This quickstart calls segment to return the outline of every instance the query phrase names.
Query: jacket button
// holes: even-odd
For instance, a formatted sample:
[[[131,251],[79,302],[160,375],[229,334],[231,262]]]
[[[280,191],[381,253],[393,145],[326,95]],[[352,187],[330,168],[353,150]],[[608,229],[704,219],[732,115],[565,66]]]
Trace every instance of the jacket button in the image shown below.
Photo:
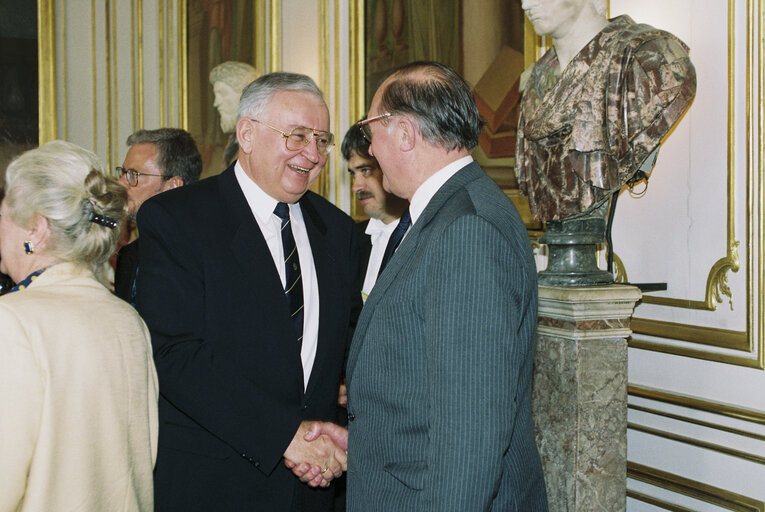
[[[355,419],[355,415],[353,413],[349,412],[347,416],[349,422],[356,420]]]

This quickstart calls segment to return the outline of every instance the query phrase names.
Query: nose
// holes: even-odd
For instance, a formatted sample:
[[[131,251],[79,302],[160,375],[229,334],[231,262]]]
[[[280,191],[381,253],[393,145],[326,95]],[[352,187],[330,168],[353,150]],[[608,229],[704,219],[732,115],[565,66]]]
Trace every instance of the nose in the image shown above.
[[[358,172],[352,175],[352,192],[356,193],[359,191],[363,190],[363,176]]]
[[[129,188],[129,185],[127,181],[127,174],[123,174],[119,177],[118,182],[121,186],[122,186],[127,189]]]
[[[321,161],[322,156],[318,149],[318,144],[316,136],[313,136],[311,141],[303,148],[302,152],[309,160],[315,164]]]

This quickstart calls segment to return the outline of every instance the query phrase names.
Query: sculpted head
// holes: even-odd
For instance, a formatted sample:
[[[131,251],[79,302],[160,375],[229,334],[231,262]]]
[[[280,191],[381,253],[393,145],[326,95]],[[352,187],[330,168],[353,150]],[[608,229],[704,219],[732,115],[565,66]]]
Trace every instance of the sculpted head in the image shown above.
[[[554,38],[561,38],[570,32],[572,28],[582,20],[593,18],[605,18],[607,14],[607,0],[522,0],[522,7],[527,17],[532,24],[535,31],[538,35],[548,35]]]
[[[250,83],[257,78],[257,73],[254,67],[246,63],[231,61],[227,61],[216,66],[210,71],[209,80],[212,85],[215,96],[214,107],[219,111],[221,130],[225,133],[231,133],[235,131],[237,116],[237,109],[242,90]]]

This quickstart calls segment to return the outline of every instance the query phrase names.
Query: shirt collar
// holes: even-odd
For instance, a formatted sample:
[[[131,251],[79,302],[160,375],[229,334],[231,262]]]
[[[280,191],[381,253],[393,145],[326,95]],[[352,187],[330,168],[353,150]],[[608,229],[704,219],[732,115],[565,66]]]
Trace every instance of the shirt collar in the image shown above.
[[[259,221],[265,223],[270,221],[275,208],[278,201],[270,196],[246,174],[238,160],[235,165],[235,175],[238,182],[253,213]]]
[[[432,175],[419,186],[412,197],[409,208],[412,220],[413,225],[422,213],[432,198],[445,183],[455,174],[461,169],[473,161],[472,156],[468,155],[450,163]]]
[[[367,226],[365,230],[365,234],[372,236],[382,233],[391,233],[395,229],[398,224],[398,219],[396,219],[387,224],[378,219],[374,218],[370,218]]]

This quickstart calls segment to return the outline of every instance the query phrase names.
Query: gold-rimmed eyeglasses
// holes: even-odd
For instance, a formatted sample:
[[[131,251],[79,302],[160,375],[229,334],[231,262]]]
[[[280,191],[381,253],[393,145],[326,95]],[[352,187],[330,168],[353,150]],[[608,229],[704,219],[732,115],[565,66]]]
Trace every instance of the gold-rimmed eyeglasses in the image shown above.
[[[126,174],[126,179],[128,184],[132,187],[136,187],[138,185],[139,177],[142,176],[158,176],[167,179],[161,174],[156,174],[140,172],[136,170],[117,166],[115,169],[119,179]]]
[[[297,151],[301,150],[310,144],[315,139],[318,152],[323,156],[327,156],[334,145],[334,136],[331,132],[315,130],[314,129],[301,126],[297,126],[289,132],[285,132],[265,122],[252,118],[247,118],[253,121],[267,127],[281,134],[285,141],[286,148],[291,151]]]
[[[369,124],[375,121],[386,119],[392,116],[392,113],[384,113],[358,122],[359,129],[366,140],[370,143],[372,142],[372,133]]]

